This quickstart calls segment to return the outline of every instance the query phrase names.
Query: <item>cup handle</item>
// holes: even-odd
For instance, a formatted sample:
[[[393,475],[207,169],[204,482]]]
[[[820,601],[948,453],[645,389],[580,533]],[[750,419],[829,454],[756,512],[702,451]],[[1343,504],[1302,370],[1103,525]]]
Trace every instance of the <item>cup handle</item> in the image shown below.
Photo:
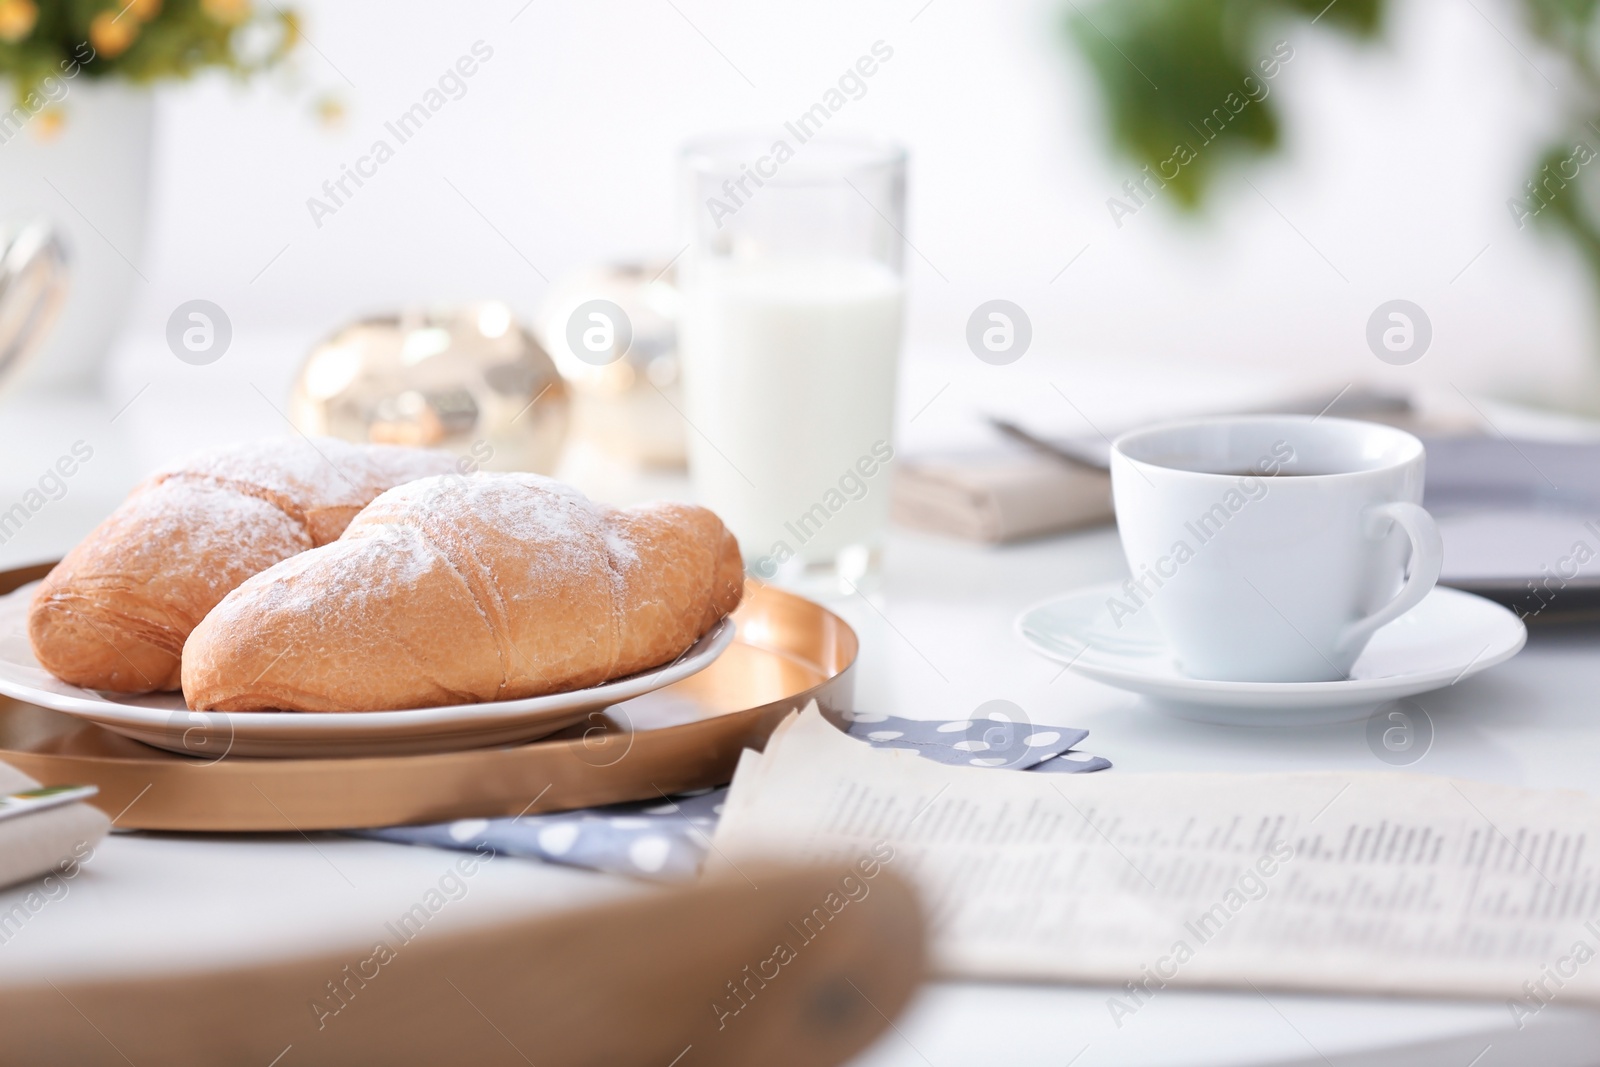
[[[1411,543],[1410,574],[1400,592],[1379,610],[1347,626],[1339,641],[1340,650],[1345,651],[1368,638],[1373,632],[1415,607],[1436,585],[1441,571],[1443,550],[1441,535],[1433,517],[1421,506],[1408,502],[1394,502],[1373,507],[1367,511],[1364,520],[1368,533],[1376,537],[1387,532],[1389,521],[1397,524],[1405,531]]]

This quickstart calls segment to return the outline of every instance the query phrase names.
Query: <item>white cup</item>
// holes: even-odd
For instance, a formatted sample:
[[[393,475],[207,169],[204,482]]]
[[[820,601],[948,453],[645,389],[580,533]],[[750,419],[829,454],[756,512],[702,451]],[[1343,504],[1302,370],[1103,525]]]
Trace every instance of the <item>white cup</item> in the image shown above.
[[[1112,445],[1111,473],[1118,528],[1132,576],[1107,607],[1119,627],[1132,614],[1149,610],[1187,675],[1198,678],[1234,681],[1321,681],[1345,678],[1374,631],[1417,605],[1436,584],[1443,556],[1438,526],[1422,506],[1425,449],[1416,437],[1388,426],[1326,417],[1258,416],[1192,420],[1127,433]]]

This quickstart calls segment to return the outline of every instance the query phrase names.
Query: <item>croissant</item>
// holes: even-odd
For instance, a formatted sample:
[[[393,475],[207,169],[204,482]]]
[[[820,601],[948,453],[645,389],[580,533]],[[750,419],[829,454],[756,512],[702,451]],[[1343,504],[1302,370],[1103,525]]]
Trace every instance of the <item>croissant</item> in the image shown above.
[[[738,543],[710,510],[670,502],[621,511],[597,505],[569,486],[535,474],[473,474],[426,478],[386,492],[359,514],[336,542],[290,558],[250,578],[223,599],[192,633],[183,653],[183,690],[189,708],[211,710],[371,711],[522,698],[591,686],[671,661],[738,605],[744,586]]]
[[[94,689],[134,693],[180,688],[180,653],[192,629],[229,592],[248,577],[284,559],[336,539],[359,510],[393,485],[455,469],[456,460],[442,452],[387,446],[359,446],[332,439],[292,439],[261,442],[208,450],[152,475],[50,572],[35,594],[28,616],[29,638],[36,658],[48,671],[66,682]]]

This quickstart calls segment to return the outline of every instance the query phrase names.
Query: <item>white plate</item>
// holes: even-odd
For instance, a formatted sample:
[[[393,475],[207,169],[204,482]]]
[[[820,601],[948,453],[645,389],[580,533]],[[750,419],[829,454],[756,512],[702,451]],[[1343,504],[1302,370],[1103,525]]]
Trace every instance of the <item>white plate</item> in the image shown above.
[[[1511,658],[1525,645],[1527,632],[1523,622],[1509,610],[1484,598],[1449,588],[1437,587],[1414,609],[1377,631],[1345,680],[1313,682],[1236,682],[1196,679],[1184,674],[1148,610],[1123,618],[1119,628],[1105,607],[1109,599],[1122,593],[1118,583],[1077,590],[1027,610],[1017,619],[1017,630],[1028,647],[1084,676],[1149,697],[1158,709],[1188,719],[1230,725],[1276,725],[1336,722],[1364,718],[1386,702],[1447,686]]]
[[[364,713],[206,712],[188,711],[179,692],[133,696],[103,693],[66,684],[39,667],[25,635],[27,610],[36,582],[0,598],[0,693],[15,699],[77,716],[149,745],[211,761],[227,756],[304,758],[402,755],[454,751],[527,742],[571,725],[590,713],[672,684],[707,667],[732,643],[736,627],[731,618],[725,618],[668,665],[585,689],[519,700]]]

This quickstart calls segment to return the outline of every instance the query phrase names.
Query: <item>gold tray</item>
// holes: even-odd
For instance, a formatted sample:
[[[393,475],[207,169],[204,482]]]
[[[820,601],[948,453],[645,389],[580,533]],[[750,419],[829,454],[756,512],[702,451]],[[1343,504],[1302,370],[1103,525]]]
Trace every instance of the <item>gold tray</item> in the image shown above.
[[[549,738],[521,746],[432,755],[364,758],[198,760],[158,750],[71,716],[0,697],[0,759],[45,784],[93,783],[101,790],[93,802],[125,828],[218,832],[301,831],[384,826],[556,811],[655,797],[727,782],[743,747],[760,748],[783,716],[815,699],[832,717],[850,708],[858,639],[841,618],[802,597],[750,581],[738,612],[736,641],[708,669],[656,692],[616,706]],[[45,575],[50,563],[0,572],[0,595]]]

